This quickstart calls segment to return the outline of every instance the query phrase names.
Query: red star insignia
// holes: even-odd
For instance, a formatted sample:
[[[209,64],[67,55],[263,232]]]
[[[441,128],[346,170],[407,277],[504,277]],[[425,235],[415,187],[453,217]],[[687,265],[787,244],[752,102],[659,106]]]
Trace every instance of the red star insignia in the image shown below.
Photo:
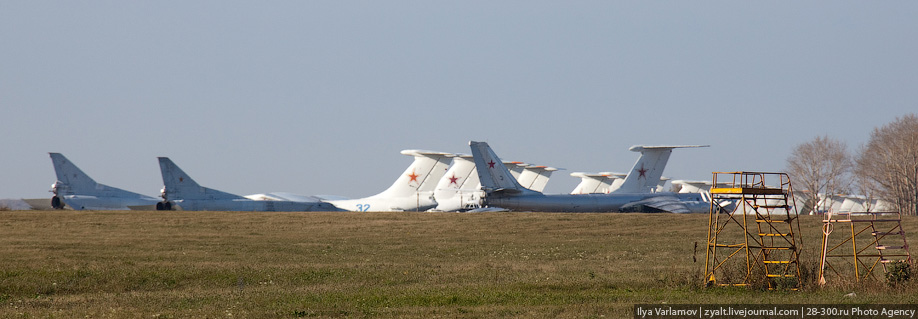
[[[639,178],[646,178],[646,176],[645,174],[648,170],[645,169],[643,163],[641,167],[639,170],[637,170],[639,173]]]
[[[489,166],[489,168],[494,168],[494,167],[496,163],[492,160],[488,163],[487,163]]]
[[[455,177],[454,173],[452,177],[449,177],[450,183],[451,184],[456,184],[458,187],[457,179],[458,181],[458,177]]]
[[[406,175],[410,177],[410,181],[408,182],[417,182],[417,177],[420,175],[417,175],[413,170],[412,173],[408,175]]]

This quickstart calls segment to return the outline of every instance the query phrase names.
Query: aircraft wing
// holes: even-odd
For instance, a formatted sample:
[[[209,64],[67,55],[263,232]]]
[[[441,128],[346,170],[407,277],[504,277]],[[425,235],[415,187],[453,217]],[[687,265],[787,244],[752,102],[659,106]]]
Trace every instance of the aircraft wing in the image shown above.
[[[482,207],[476,209],[468,210],[467,212],[473,213],[478,212],[506,212],[510,210],[498,207]]]
[[[135,205],[137,206],[128,205],[129,210],[144,211],[150,211],[157,210],[155,204],[150,204],[152,205]]]
[[[280,201],[303,202],[319,202],[323,200],[316,196],[302,195],[284,192],[271,192],[273,193],[258,194],[243,196],[253,200],[267,200]]]
[[[333,195],[313,195],[320,200],[325,201],[346,200],[348,200],[353,199],[345,196]]]
[[[682,202],[678,197],[664,195],[662,196],[651,196],[628,204],[623,206],[623,209],[634,208],[638,208],[642,206],[650,207],[656,209],[666,212],[682,214],[691,213],[691,211],[686,204]]]
[[[33,210],[51,210],[55,209],[51,205],[51,198],[39,198],[37,199],[22,199],[25,203],[29,205]]]

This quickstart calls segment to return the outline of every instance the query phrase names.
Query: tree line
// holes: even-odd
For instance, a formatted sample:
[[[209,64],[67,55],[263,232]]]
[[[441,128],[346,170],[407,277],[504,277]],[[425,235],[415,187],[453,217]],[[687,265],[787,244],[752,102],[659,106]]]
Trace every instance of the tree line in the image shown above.
[[[795,189],[805,191],[807,196],[815,203],[819,201],[818,194],[847,194],[856,193],[866,196],[869,201],[873,199],[882,199],[893,203],[902,214],[918,215],[918,114],[908,114],[880,127],[874,128],[867,143],[859,147],[855,154],[850,154],[845,143],[827,136],[819,136],[809,141],[796,146],[786,161],[786,169],[791,177]]]

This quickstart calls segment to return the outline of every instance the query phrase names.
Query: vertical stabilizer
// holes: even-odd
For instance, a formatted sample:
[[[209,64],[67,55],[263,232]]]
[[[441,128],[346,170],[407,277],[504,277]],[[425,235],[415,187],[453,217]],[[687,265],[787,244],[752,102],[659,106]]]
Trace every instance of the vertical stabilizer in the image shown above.
[[[58,182],[54,186],[62,191],[66,189],[66,193],[70,194],[91,195],[95,195],[100,185],[96,182],[60,153],[49,153],[54,167]]]
[[[602,185],[603,180],[608,178],[609,175],[604,173],[591,173],[575,172],[570,174],[570,176],[581,178],[581,182],[575,187],[571,194],[588,194],[599,193]]]
[[[515,161],[503,161],[503,163],[507,168],[510,172],[513,177],[519,181],[520,177],[523,172],[525,167],[529,166],[529,164],[523,162]]]
[[[453,158],[457,156],[456,154],[440,152],[422,151],[416,151],[417,153],[427,157],[433,158],[436,161],[433,166],[425,177],[419,188],[419,191],[424,192],[431,192],[435,190],[440,180],[441,180],[445,177]]]
[[[576,172],[569,175],[581,178],[581,181],[570,194],[605,194],[611,192],[613,189],[613,184],[617,187],[621,185],[621,182],[626,175],[624,174],[610,172],[588,173]]]
[[[439,181],[436,187],[437,190],[450,189],[465,189],[465,185],[469,182],[470,178],[474,174],[475,165],[471,155],[460,154],[453,158],[453,162],[445,174]],[[475,187],[477,183],[477,173],[473,182],[474,184],[470,187]]]
[[[163,197],[168,200],[202,200],[225,199],[244,199],[244,197],[200,186],[197,182],[196,182],[167,157],[158,157],[159,162],[164,185]]]
[[[457,155],[453,160],[453,162],[446,174],[441,178],[434,193],[434,198],[438,206],[433,209],[436,211],[459,211],[480,207],[480,196],[478,175],[475,169],[475,164],[471,155]]]
[[[673,148],[707,147],[707,145],[689,145],[687,146],[634,146],[630,148],[631,151],[640,152],[641,155],[618,189],[612,191],[615,193],[647,193],[651,192],[657,187]]]
[[[414,156],[414,161],[399,177],[391,186],[376,196],[397,197],[413,196],[422,191],[434,191],[438,182],[446,173],[451,158],[456,155],[449,153],[415,150],[404,150],[400,153],[404,155]]]
[[[538,166],[534,165],[524,164],[517,164],[521,169],[520,173],[515,176],[519,184],[525,188],[532,189],[532,185],[536,180],[539,175],[538,170]],[[511,175],[513,172],[511,169]]]
[[[480,182],[485,191],[510,190],[516,190],[521,191],[526,189],[520,185],[500,159],[493,151],[486,142],[482,142],[470,141],[470,146],[474,159]]]
[[[546,186],[553,172],[559,170],[558,168],[542,166],[538,166],[534,167],[526,168],[531,169],[536,171],[538,175],[529,188],[538,192],[542,192]]]

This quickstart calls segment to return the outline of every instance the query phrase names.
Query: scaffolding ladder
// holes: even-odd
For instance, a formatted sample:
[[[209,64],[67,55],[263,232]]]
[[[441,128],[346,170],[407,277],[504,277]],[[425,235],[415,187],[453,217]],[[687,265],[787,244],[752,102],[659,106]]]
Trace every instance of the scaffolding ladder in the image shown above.
[[[799,256],[802,243],[798,218],[793,200],[790,179],[786,173],[750,172],[713,172],[713,185],[724,186],[712,188],[704,279],[708,286],[743,286],[760,285],[769,289],[799,289],[802,283]]]
[[[885,273],[889,272],[888,265],[897,262],[904,262],[910,265],[911,261],[909,249],[904,230],[901,224],[901,212],[849,212],[847,213],[828,213],[824,219],[821,259],[818,278],[821,285],[826,283],[826,270],[839,277],[851,276],[852,270],[854,279],[859,282],[870,277],[877,278],[873,274],[875,269],[881,264]],[[830,245],[830,235],[835,229],[836,224],[848,225],[849,235],[845,239],[834,245]],[[848,251],[846,244],[851,244]]]

